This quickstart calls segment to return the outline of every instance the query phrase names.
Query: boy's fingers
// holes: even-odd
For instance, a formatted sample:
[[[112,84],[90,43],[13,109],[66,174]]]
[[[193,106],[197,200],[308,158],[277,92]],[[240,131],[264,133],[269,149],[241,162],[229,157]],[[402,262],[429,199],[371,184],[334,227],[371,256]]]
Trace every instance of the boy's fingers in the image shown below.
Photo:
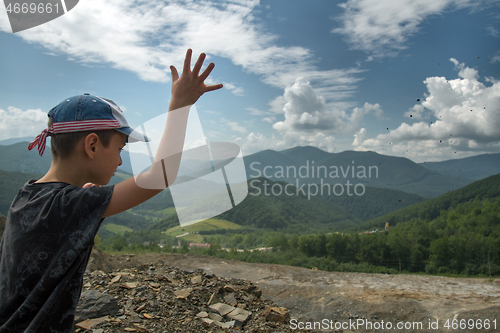
[[[200,76],[200,79],[203,81],[207,78],[213,69],[214,69],[215,65],[214,63],[210,63],[204,71]]]
[[[221,89],[223,86],[223,84],[217,84],[215,85],[210,85],[205,87],[206,92],[212,91],[214,90]]]
[[[201,53],[193,69],[193,74],[198,75],[199,72],[201,68],[203,63],[206,56],[206,54],[205,53]]]
[[[191,60],[192,50],[190,49],[188,49],[186,53],[184,64],[183,73],[188,73],[190,72],[190,68]]]
[[[170,66],[171,73],[172,79],[172,81],[176,81],[179,77],[179,76],[178,72],[174,66]]]

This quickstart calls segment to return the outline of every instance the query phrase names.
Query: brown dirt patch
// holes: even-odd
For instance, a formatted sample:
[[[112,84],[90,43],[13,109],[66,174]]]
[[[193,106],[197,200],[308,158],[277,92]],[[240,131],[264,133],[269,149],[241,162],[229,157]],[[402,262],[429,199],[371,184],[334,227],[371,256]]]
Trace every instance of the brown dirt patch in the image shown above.
[[[263,292],[263,296],[288,309],[293,319],[305,322],[321,321],[325,319],[339,322],[354,321],[358,319],[365,319],[371,322],[390,322],[395,325],[399,322],[422,323],[422,330],[415,326],[411,329],[390,330],[400,332],[470,332],[474,329],[456,330],[443,328],[447,320],[463,320],[496,320],[496,330],[491,329],[482,331],[500,332],[500,280],[462,278],[416,275],[398,275],[328,272],[288,266],[264,264],[253,264],[204,256],[188,254],[168,254],[149,253],[138,255],[98,255],[89,265],[102,270],[130,268],[145,264],[150,264],[161,260],[166,264],[185,270],[193,270],[200,269],[226,278],[247,279],[260,286]],[[380,332],[385,330],[355,328],[341,330],[343,332]],[[434,323],[437,319],[440,327],[436,330],[428,328],[429,322]]]

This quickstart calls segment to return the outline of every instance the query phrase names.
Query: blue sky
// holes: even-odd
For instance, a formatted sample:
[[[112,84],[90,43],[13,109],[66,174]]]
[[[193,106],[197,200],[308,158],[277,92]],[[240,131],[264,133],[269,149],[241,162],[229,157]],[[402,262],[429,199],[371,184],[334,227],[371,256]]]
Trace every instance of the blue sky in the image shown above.
[[[270,1],[239,0],[229,1],[183,1],[81,0],[73,10],[50,22],[13,35],[4,7],[0,7],[0,139],[35,136],[45,129],[47,111],[67,97],[87,92],[115,100],[122,108],[133,128],[167,111],[170,94],[169,64],[181,68],[186,49],[191,47],[196,55],[205,51],[216,66],[211,76],[211,83],[223,82],[225,89],[202,96],[196,106],[206,135],[211,141],[227,141],[239,144],[244,155],[267,149],[280,150],[296,146],[312,145],[331,152],[350,150],[370,150],[387,155],[404,156],[418,162],[443,160],[500,151],[500,0],[352,0],[341,2],[327,0],[307,1],[290,0]]]

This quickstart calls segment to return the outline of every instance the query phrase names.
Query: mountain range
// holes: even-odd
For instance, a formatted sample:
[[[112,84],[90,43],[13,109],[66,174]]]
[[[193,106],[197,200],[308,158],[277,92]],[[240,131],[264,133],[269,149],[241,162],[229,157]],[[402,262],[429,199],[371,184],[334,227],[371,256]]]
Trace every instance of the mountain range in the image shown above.
[[[475,182],[458,190],[447,193],[435,198],[411,205],[391,212],[380,217],[374,218],[351,229],[352,230],[365,230],[384,225],[387,222],[393,226],[399,223],[418,219],[429,221],[439,217],[442,212],[455,207],[460,204],[471,201],[476,200],[480,201],[494,199],[500,197],[500,173]],[[500,218],[498,215],[495,221],[491,221],[492,225],[500,223]]]
[[[346,195],[339,196],[333,195],[321,195],[309,196],[306,190],[302,192],[291,184],[281,181],[273,181],[266,178],[257,178],[248,181],[249,195],[237,206],[217,216],[217,219],[226,220],[251,229],[267,229],[278,230],[298,234],[315,232],[340,231],[360,224],[368,220],[407,206],[424,201],[423,197],[398,191],[366,186],[364,196]],[[180,224],[176,214],[171,215],[152,224],[149,228],[155,230],[164,230]],[[286,185],[288,193],[272,194],[271,188],[284,188]]]
[[[305,147],[296,147],[281,151],[266,150],[244,157],[248,178],[258,177],[262,176],[275,181],[283,180],[296,185],[297,179],[301,183],[320,183],[320,181],[331,184],[344,183],[348,180],[352,183],[360,183],[370,186],[391,189],[419,195],[428,198],[436,197],[449,191],[455,190],[471,183],[478,178],[480,179],[500,172],[500,165],[495,160],[500,158],[500,154],[493,154],[489,161],[482,161],[475,171],[475,178],[467,178],[446,174],[446,163],[454,163],[454,168],[460,169],[460,162],[449,161],[433,163],[432,167],[442,172],[425,168],[426,164],[418,164],[406,158],[382,155],[374,152],[345,151],[338,153],[329,153],[314,147],[307,146]],[[300,167],[303,172],[299,175]],[[445,163],[442,167],[440,163]],[[309,170],[308,175],[305,170]]]
[[[484,154],[465,158],[449,160],[440,162],[432,162],[418,163],[422,166],[433,171],[451,176],[476,180],[478,180],[500,173],[500,153],[494,154]]]
[[[491,154],[449,161],[417,164],[406,158],[387,156],[371,152],[346,151],[339,153],[329,153],[314,147],[293,147],[282,151],[266,150],[244,157],[250,193],[241,204],[217,217],[245,226],[260,228],[285,229],[291,232],[306,232],[314,230],[340,230],[361,225],[367,221],[399,211],[403,208],[434,201],[426,199],[437,197],[447,193],[457,195],[457,190],[493,173],[500,173],[500,154]],[[28,151],[26,141],[0,146],[0,214],[5,215],[12,199],[23,184],[29,179],[40,177],[50,166],[50,152],[41,157],[34,151]],[[138,230],[146,228],[163,228],[177,224],[172,198],[169,189],[128,212],[106,219],[105,223],[125,226],[131,230]],[[116,176],[112,180],[112,184],[131,176],[130,158],[128,152],[124,151],[121,156],[124,162]],[[319,193],[312,196],[302,193],[298,189],[322,185],[324,189],[329,187],[332,193]],[[286,187],[295,195],[266,195],[265,191]],[[351,183],[351,191],[357,190],[363,195],[348,195],[346,182]],[[338,195],[341,188],[346,192]],[[114,234],[108,230],[106,236]]]
[[[248,179],[263,177],[276,181],[285,181],[294,185],[301,184],[324,183],[333,184],[349,182],[362,184],[374,187],[384,188],[406,192],[429,198],[436,197],[449,191],[458,189],[475,181],[495,174],[500,173],[500,153],[480,155],[466,158],[439,162],[416,163],[406,158],[382,155],[374,152],[345,151],[338,153],[329,153],[315,147],[296,147],[281,151],[265,150],[243,157]],[[0,145],[0,170],[44,174],[50,166],[51,158],[48,152],[42,158],[34,151],[27,151],[27,142],[20,142],[9,145]],[[132,174],[129,152],[123,150],[122,155],[123,163],[119,170],[125,174]]]

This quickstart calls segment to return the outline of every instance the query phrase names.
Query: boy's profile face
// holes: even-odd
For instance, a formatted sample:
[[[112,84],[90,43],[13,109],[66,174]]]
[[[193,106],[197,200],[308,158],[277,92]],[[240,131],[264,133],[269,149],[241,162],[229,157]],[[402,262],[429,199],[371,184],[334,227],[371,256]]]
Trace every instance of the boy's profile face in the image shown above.
[[[92,182],[99,185],[104,185],[108,184],[111,178],[117,170],[118,166],[122,165],[122,160],[120,154],[127,141],[127,136],[120,132],[114,131],[116,132],[112,137],[108,146],[106,148],[100,141],[98,144],[96,157],[92,172],[95,178]]]

